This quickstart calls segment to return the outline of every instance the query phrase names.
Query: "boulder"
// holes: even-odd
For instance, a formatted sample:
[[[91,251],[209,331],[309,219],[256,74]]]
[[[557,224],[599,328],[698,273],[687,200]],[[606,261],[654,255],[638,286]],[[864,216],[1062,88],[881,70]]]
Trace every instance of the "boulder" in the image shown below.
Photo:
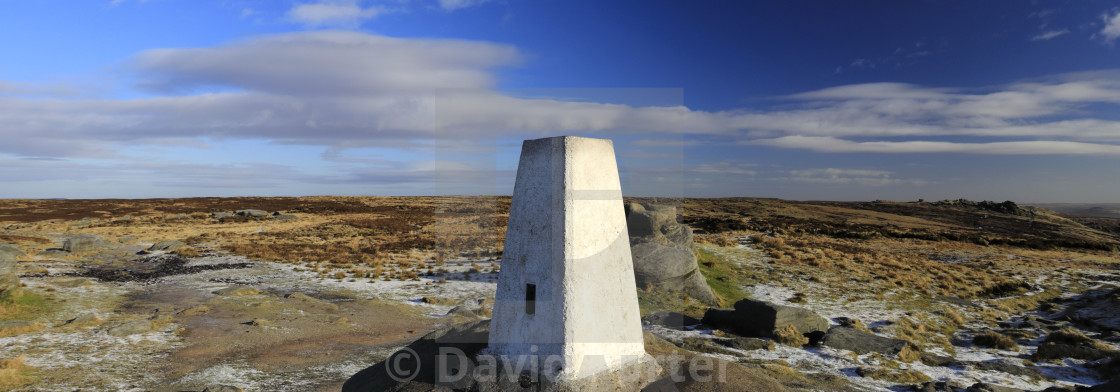
[[[1099,384],[1091,387],[1088,391],[1095,392],[1111,392],[1120,391],[1120,377],[1118,377],[1112,379],[1112,380],[1103,384]]]
[[[684,330],[686,326],[691,326],[700,324],[700,320],[680,313],[674,312],[662,311],[643,316],[641,319],[643,324],[650,325],[656,325],[672,329],[680,330]]]
[[[961,388],[960,386],[946,381],[930,381],[920,385],[911,385],[910,390],[917,392],[954,392]]]
[[[74,253],[85,253],[96,249],[105,245],[104,241],[93,235],[84,234],[67,238],[63,243],[62,249],[67,252]]]
[[[1060,319],[1075,320],[1080,323],[1095,327],[1103,331],[1120,331],[1120,289],[1100,289],[1087,291],[1079,296],[1060,313],[1056,317]]]
[[[928,353],[923,353],[919,356],[922,363],[928,366],[950,366],[955,362],[954,358],[947,356],[942,356],[934,354]]]
[[[880,336],[851,327],[839,326],[830,329],[825,335],[821,342],[822,345],[838,349],[851,351],[861,355],[871,352],[876,352],[884,354],[897,355],[912,344],[905,340],[887,338]]]
[[[169,251],[177,249],[188,245],[180,241],[176,240],[168,240],[166,241],[161,241],[154,244],[147,249],[149,251]]]
[[[676,221],[676,208],[672,206],[630,203],[626,205],[627,223],[635,274],[635,281],[639,288],[651,287],[670,290],[679,290],[704,303],[711,305],[717,304],[719,300],[711,290],[699,269],[693,248],[693,236],[691,228]]]
[[[739,337],[737,338],[729,338],[715,339],[715,342],[727,347],[745,351],[760,350],[774,350],[775,346],[773,341],[747,337]]]
[[[244,392],[244,389],[236,386],[226,385],[213,385],[205,388],[202,392]]]
[[[239,210],[234,213],[239,216],[258,217],[264,217],[269,216],[268,212],[262,210],[252,209],[246,209],[242,210]]]
[[[1079,345],[1050,342],[1044,342],[1038,346],[1037,352],[1033,356],[1033,360],[1040,360],[1070,358],[1080,359],[1093,361],[1105,358],[1112,358],[1116,360],[1120,359],[1120,351],[1108,350],[1090,345],[1084,344]]]
[[[1021,389],[983,383],[976,383],[969,387],[964,391],[969,392],[1025,392]]]
[[[217,219],[231,217],[235,215],[234,213],[228,212],[215,212],[210,215],[213,218],[219,218]]]
[[[799,332],[803,334],[823,333],[828,330],[829,324],[828,320],[806,309],[769,303],[769,302],[746,299],[736,302],[733,309],[721,309],[711,308],[705,313],[702,323],[735,333],[741,336],[772,338],[776,337],[779,330],[787,326],[793,326]]]
[[[3,259],[5,257],[9,257],[14,260],[19,257],[26,256],[26,254],[13,245],[7,244],[0,244],[0,259]]]

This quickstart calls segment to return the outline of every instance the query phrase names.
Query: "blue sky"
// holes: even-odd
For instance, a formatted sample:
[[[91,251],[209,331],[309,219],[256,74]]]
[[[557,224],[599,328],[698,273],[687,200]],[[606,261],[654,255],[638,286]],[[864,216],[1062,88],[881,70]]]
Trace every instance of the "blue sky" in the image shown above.
[[[1037,202],[1120,202],[1120,4],[1104,1],[794,1],[314,0],[297,1],[115,0],[94,1],[0,0],[0,198],[182,197],[191,196],[509,194],[521,140],[563,134],[613,138],[626,192],[631,195],[776,197],[805,200],[930,200],[964,198]]]

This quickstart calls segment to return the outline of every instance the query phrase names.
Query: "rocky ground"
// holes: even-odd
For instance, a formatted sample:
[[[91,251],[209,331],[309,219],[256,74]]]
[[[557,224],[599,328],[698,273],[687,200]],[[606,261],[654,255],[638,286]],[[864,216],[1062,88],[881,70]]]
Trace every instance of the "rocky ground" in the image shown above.
[[[505,201],[387,198],[288,199],[60,202],[16,201],[0,203],[0,243],[12,243],[11,266],[22,286],[14,296],[0,288],[0,389],[27,390],[238,390],[339,390],[348,378],[433,330],[486,318],[498,275]],[[1117,373],[1120,344],[1120,260],[1109,234],[1045,212],[974,203],[831,205],[753,199],[724,201],[692,200],[680,205],[676,218],[699,230],[681,273],[659,274],[653,268],[639,292],[649,349],[703,355],[736,365],[737,382],[723,390],[759,390],[762,385],[793,390],[997,390],[998,386],[1033,391],[1101,384]],[[664,239],[650,232],[633,243],[659,245],[646,252],[653,259],[688,248],[681,224],[660,222]],[[735,308],[766,306],[790,322],[760,327],[737,316]],[[695,276],[702,276],[712,291],[696,291]],[[974,221],[986,220],[988,229],[977,230]]]

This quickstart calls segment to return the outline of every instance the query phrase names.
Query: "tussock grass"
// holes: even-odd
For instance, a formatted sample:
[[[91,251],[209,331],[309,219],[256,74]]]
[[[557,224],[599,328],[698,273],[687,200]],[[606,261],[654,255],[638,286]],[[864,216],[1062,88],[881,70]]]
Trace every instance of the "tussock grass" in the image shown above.
[[[856,373],[860,376],[897,383],[919,383],[931,380],[930,376],[915,370],[894,370],[879,368],[860,367],[856,369]]]
[[[23,363],[26,356],[21,355],[12,359],[0,359],[0,389],[8,390],[18,388],[29,384],[34,380],[29,374],[35,369]]]
[[[775,334],[774,340],[779,343],[795,347],[800,347],[809,343],[809,338],[804,336],[797,328],[792,325],[787,325],[779,329]]]
[[[1004,350],[1016,351],[1020,348],[1014,341],[1013,339],[994,331],[985,331],[973,337],[973,343],[979,346]]]
[[[1105,345],[1090,338],[1079,331],[1069,328],[1063,328],[1049,334],[1044,341],[1046,343],[1051,343],[1075,345],[1083,345],[1102,350],[1112,350],[1109,346]]]

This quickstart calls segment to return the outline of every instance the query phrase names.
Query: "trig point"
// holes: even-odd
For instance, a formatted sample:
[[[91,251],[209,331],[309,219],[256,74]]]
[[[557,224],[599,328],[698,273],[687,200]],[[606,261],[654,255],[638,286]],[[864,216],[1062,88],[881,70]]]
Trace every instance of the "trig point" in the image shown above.
[[[488,353],[516,363],[532,365],[531,374],[540,377],[548,390],[637,390],[656,377],[659,369],[651,357],[645,353],[629,241],[619,178],[612,141],[605,139],[563,136],[524,141],[516,180],[489,338]]]

